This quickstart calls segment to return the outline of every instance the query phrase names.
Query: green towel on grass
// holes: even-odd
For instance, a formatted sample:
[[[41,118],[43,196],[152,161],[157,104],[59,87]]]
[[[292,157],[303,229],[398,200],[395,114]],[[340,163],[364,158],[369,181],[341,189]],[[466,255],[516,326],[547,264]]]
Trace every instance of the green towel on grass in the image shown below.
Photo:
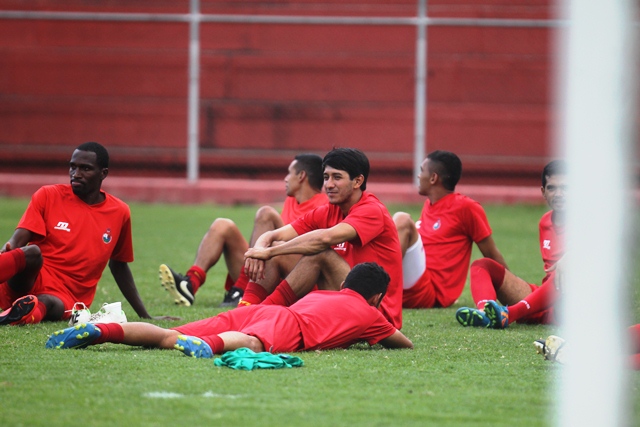
[[[240,348],[234,351],[230,351],[225,353],[219,358],[214,359],[215,366],[226,366],[233,369],[242,370],[269,369],[300,367],[304,364],[303,360],[298,357],[285,354],[274,354],[267,352],[256,353],[248,348]]]

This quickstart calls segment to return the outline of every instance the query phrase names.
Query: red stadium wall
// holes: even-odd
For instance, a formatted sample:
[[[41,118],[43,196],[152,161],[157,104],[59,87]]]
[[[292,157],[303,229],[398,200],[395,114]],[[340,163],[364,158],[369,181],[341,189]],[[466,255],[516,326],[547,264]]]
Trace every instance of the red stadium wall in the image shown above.
[[[372,179],[383,181],[411,181],[414,137],[415,27],[400,26],[231,24],[205,23],[201,25],[201,72],[200,131],[201,177],[280,178],[294,153],[305,151],[324,153],[336,145],[362,148],[372,160]],[[62,172],[72,147],[90,139],[105,143],[112,155],[112,167],[120,175],[184,176],[186,168],[188,60],[189,31],[187,23],[3,19],[0,28],[0,172]],[[433,26],[428,29],[428,70],[427,151],[446,148],[461,155],[466,183],[536,184],[542,166],[551,156],[550,86],[552,29],[542,28],[452,27]],[[201,1],[202,14],[337,16],[416,16],[416,1],[326,0],[319,1]],[[551,0],[428,0],[429,17],[551,19]],[[188,13],[189,1],[28,1],[8,0],[0,3],[0,10],[80,11],[101,12]]]

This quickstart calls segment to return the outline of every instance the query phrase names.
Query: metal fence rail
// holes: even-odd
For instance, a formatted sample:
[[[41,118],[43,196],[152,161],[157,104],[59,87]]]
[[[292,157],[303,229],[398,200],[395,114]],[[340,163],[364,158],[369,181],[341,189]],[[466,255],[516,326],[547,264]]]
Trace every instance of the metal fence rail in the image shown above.
[[[426,28],[435,26],[446,27],[509,27],[554,28],[564,26],[567,22],[563,20],[448,18],[432,18],[426,16],[426,0],[416,0],[416,16],[408,17],[378,17],[304,16],[227,14],[201,14],[199,0],[190,0],[190,13],[133,13],[99,12],[37,11],[0,11],[0,20],[41,20],[115,22],[173,22],[190,24],[189,63],[188,113],[187,146],[187,179],[192,182],[198,181],[199,165],[198,130],[199,117],[200,23],[262,24],[335,25],[355,26],[359,25],[384,26],[416,26],[414,139],[413,168],[415,177],[419,172],[419,168],[426,151],[426,122],[425,118],[427,102],[426,90],[427,56],[428,46]]]

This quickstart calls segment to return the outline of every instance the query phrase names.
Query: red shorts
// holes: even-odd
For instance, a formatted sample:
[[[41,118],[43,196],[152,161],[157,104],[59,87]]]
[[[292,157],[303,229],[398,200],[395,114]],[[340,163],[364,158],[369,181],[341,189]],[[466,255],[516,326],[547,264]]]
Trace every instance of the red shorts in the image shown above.
[[[256,305],[245,306],[221,313],[216,316],[180,326],[173,329],[183,334],[194,336],[204,339],[208,336],[217,335],[223,332],[236,331],[258,338],[262,343],[266,351],[275,353],[300,351],[304,346],[301,332],[295,317],[286,307],[275,305]]]
[[[412,287],[407,289],[403,289],[403,300],[402,304],[403,308],[431,308],[436,307],[436,298],[435,289],[431,280],[429,270],[427,268],[422,275]]]

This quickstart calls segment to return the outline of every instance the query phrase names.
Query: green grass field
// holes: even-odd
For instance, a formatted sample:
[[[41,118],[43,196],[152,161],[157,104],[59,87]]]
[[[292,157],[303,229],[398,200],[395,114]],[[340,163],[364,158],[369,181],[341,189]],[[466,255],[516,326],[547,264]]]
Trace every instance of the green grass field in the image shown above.
[[[49,333],[66,326],[64,322],[0,328],[0,425],[5,426],[59,426],[82,425],[100,426],[219,425],[389,426],[422,425],[449,426],[548,426],[552,419],[553,384],[562,367],[544,360],[536,354],[532,342],[559,330],[555,327],[515,325],[504,331],[463,328],[453,318],[457,307],[472,304],[468,287],[454,307],[434,310],[405,310],[403,332],[414,342],[415,350],[388,350],[359,344],[350,349],[296,354],[306,362],[304,368],[247,372],[215,367],[211,360],[185,358],[182,353],[106,344],[82,350],[53,351],[43,348]],[[214,217],[233,217],[248,237],[256,207],[147,205],[131,203],[136,261],[131,265],[141,297],[152,315],[181,315],[186,322],[217,314],[226,271],[222,262],[210,271],[205,285],[198,294],[195,307],[177,308],[159,284],[156,268],[163,262],[183,272],[190,266],[201,238]],[[541,206],[485,206],[496,240],[512,271],[530,282],[540,283],[542,268],[537,241],[537,222],[545,209]],[[29,200],[0,198],[0,240],[7,241]],[[93,307],[95,311],[104,302],[121,301],[130,321],[137,319],[132,309],[124,301],[107,268],[99,287]],[[640,381],[637,373],[631,373],[635,419],[640,421],[637,391]],[[390,206],[390,211],[405,210],[417,218],[420,206]],[[631,318],[638,322],[638,291],[634,291]],[[168,328],[179,323],[155,322]]]

